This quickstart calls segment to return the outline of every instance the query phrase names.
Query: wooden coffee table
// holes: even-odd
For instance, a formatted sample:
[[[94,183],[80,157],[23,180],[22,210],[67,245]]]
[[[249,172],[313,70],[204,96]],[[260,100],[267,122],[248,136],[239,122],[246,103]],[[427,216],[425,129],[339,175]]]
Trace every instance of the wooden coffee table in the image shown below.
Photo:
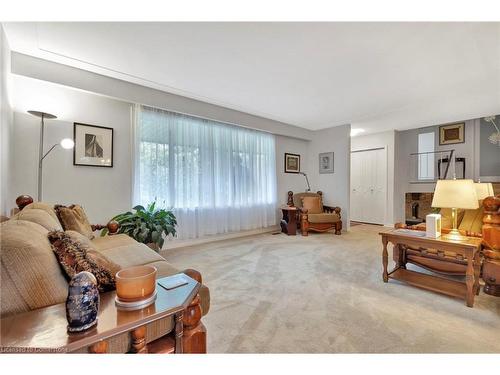
[[[183,319],[183,313],[198,293],[201,284],[187,276],[188,284],[171,290],[167,290],[157,284],[157,300],[151,305],[139,310],[131,311],[119,310],[115,304],[115,291],[101,294],[97,325],[90,330],[80,333],[68,333],[65,307],[64,303],[8,317],[0,320],[1,328],[0,351],[5,353],[38,352],[70,353],[86,348],[92,353],[106,353],[108,344],[107,340],[115,336],[125,333],[130,333],[132,344],[129,352],[142,353],[148,352],[148,345],[155,349],[160,346],[154,342],[146,345],[146,325],[155,321],[169,318],[174,315],[175,323],[174,336],[169,338],[174,353],[182,353]],[[164,344],[170,342],[163,337],[156,341],[162,340],[161,351],[165,352]]]

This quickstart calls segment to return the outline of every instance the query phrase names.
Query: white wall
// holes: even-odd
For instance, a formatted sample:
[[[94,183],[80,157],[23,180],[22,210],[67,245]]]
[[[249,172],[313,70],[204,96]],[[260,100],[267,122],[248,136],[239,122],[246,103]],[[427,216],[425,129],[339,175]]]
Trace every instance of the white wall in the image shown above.
[[[342,126],[314,132],[293,126],[185,98],[57,64],[17,54],[13,60],[14,83],[15,127],[14,137],[16,170],[10,201],[11,207],[16,196],[23,193],[36,196],[36,169],[38,146],[39,120],[25,113],[30,109],[42,110],[56,114],[59,119],[47,122],[46,148],[66,137],[72,137],[73,121],[115,128],[114,168],[76,167],[72,166],[72,152],[58,148],[44,161],[44,201],[51,203],[75,203],[76,200],[84,206],[92,222],[104,222],[118,212],[130,209],[131,198],[130,103],[137,102],[158,106],[187,113],[242,125],[270,132],[276,135],[276,157],[278,205],[285,204],[288,191],[305,191],[306,184],[302,175],[284,173],[284,152],[301,154],[301,169],[309,175],[312,191],[323,190],[325,203],[341,207],[345,230],[348,226],[349,203],[350,125]],[[335,151],[335,174],[319,176],[318,153]],[[113,94],[117,99],[110,98],[107,94]]]
[[[139,103],[182,113],[234,124],[281,135],[302,139],[311,139],[312,131],[284,123],[219,106],[143,86],[79,69],[14,52],[12,56],[12,73],[76,88],[90,92],[104,95],[131,103]]]
[[[325,205],[340,206],[344,230],[349,229],[350,191],[350,152],[351,146],[350,129],[351,125],[343,125],[336,127],[320,130],[313,133],[313,139],[309,146],[309,173],[312,191],[321,190],[323,193]],[[334,151],[334,174],[319,174],[319,153]]]
[[[9,203],[12,208],[16,196],[26,193],[36,198],[37,190],[37,166],[40,120],[26,113],[28,109],[43,109],[58,116],[57,120],[46,121],[44,150],[46,150],[64,138],[73,138],[73,121],[114,128],[114,168],[104,168],[81,166],[73,166],[73,150],[65,150],[58,146],[44,159],[43,182],[43,201],[63,204],[80,203],[86,210],[91,222],[104,224],[116,214],[130,209],[131,196],[130,111],[130,107],[127,103],[53,84],[13,75],[13,98],[14,110],[13,155],[15,162],[13,185]]]
[[[477,179],[479,174],[477,158],[477,150],[479,142],[475,129],[477,126],[477,120],[467,120],[465,123],[464,143],[440,146],[439,143],[439,125],[396,132],[395,173],[395,178],[394,221],[399,222],[404,221],[405,203],[405,193],[410,192],[433,192],[435,187],[435,183],[412,183],[412,173],[410,161],[410,154],[418,152],[418,134],[428,132],[435,132],[435,151],[455,150],[455,157],[465,157],[466,161],[466,172],[465,177],[469,179]],[[461,169],[461,163],[457,163]],[[453,177],[450,172],[449,178]],[[459,169],[457,166],[457,173]]]
[[[309,141],[302,140],[283,136],[276,136],[276,161],[277,183],[277,195],[278,205],[285,205],[287,202],[287,191],[300,192],[305,192],[307,185],[304,176],[293,173],[284,173],[284,154],[287,153],[299,154],[301,157],[301,171],[307,173],[309,176],[308,166],[309,168]],[[278,216],[281,220],[281,210]]]
[[[9,189],[12,182],[12,157],[11,142],[13,122],[13,114],[11,106],[10,91],[10,74],[11,66],[10,62],[11,54],[6,37],[4,33],[3,26],[0,25],[0,94],[1,98],[0,103],[0,154],[1,158],[0,167],[0,215],[9,216],[9,209],[8,198],[10,194]]]
[[[37,159],[38,155],[39,119],[26,113],[30,109],[42,109],[58,116],[58,119],[46,121],[45,150],[66,137],[73,138],[73,122],[79,122],[114,128],[114,168],[104,168],[72,166],[72,151],[57,147],[44,161],[43,200],[52,203],[71,204],[77,201],[85,207],[92,222],[103,223],[117,213],[130,209],[132,180],[131,161],[131,138],[130,103],[43,81],[13,74],[13,93],[15,130],[13,134],[14,154],[16,168],[8,203],[10,208],[14,207],[15,198],[21,194],[29,194],[36,198],[37,182]],[[284,152],[300,154],[302,159],[302,170],[307,171],[309,163],[308,150],[309,141],[295,138],[276,135],[276,160],[278,205],[286,204],[288,190],[305,191],[305,182],[303,176],[284,172]],[[277,219],[281,219],[281,210],[277,215]]]
[[[394,225],[394,201],[395,197],[394,192],[394,187],[395,141],[395,132],[391,130],[391,131],[376,133],[360,136],[351,137],[351,151],[357,151],[378,148],[385,148],[387,153],[387,205],[385,215],[384,224],[390,226]]]

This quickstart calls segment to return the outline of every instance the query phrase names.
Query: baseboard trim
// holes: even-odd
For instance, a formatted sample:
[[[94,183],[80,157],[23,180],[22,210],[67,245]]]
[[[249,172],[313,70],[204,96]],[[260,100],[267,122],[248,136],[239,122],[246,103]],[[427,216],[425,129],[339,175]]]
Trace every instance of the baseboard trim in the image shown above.
[[[161,251],[186,247],[209,243],[250,236],[266,233],[272,232],[281,231],[279,225],[269,227],[252,230],[236,232],[228,233],[219,235],[207,236],[195,239],[183,240],[176,240],[166,241]]]

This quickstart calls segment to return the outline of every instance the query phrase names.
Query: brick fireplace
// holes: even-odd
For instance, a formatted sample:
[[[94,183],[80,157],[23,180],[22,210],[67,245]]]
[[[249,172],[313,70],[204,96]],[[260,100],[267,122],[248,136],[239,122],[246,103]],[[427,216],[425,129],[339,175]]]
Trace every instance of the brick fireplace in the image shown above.
[[[426,215],[432,213],[432,209],[431,205],[432,203],[433,193],[405,193],[405,215],[406,221],[415,220],[406,224],[417,224],[420,218],[420,222],[426,221],[425,220]],[[414,218],[415,214],[416,212],[416,218]]]

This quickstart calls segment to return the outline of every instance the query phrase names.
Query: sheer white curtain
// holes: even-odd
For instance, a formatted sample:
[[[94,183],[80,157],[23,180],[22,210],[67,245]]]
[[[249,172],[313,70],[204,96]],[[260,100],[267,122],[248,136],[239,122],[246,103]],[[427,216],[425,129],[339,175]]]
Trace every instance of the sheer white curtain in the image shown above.
[[[173,209],[179,223],[178,232],[179,238],[194,238],[207,235],[260,228],[276,224],[276,181],[275,140],[273,135],[258,131],[140,105],[136,105],[134,109],[135,170],[134,203],[143,205],[156,200],[160,206]]]

